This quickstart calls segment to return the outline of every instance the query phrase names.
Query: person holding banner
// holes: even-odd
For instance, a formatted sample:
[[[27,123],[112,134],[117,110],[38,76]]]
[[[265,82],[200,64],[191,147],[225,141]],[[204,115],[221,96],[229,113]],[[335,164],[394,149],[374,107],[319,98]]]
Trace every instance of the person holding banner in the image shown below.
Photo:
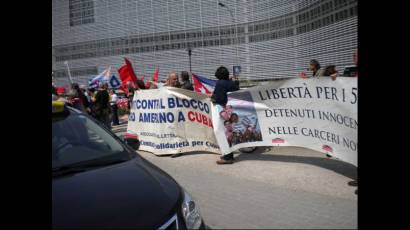
[[[326,66],[324,71],[323,76],[331,77],[333,81],[336,80],[336,79],[338,75],[338,71],[337,73],[336,66],[334,65],[328,65],[330,66]]]
[[[218,114],[224,110],[228,101],[227,93],[239,90],[239,82],[236,77],[234,82],[229,77],[229,72],[227,68],[222,66],[216,70],[215,75],[218,80],[216,83],[214,91],[211,97],[211,101],[215,104],[215,108]],[[222,156],[221,159],[216,162],[218,164],[232,164],[234,160],[233,153],[229,153]]]
[[[321,68],[320,64],[317,60],[313,59],[310,62],[309,70],[313,72],[312,77],[319,77],[323,76],[323,70]]]
[[[164,86],[180,88],[180,83],[178,79],[178,75],[175,71],[171,71],[171,73],[169,75],[165,85]]]
[[[130,81],[127,82],[128,92],[128,109],[130,112],[131,108],[131,104],[134,96],[135,88],[133,86],[132,82]]]
[[[181,88],[184,89],[194,91],[193,85],[192,84],[189,79],[189,73],[185,71],[182,71],[181,74],[181,83],[182,81]]]
[[[143,90],[146,89],[146,86],[142,80],[138,79],[137,81],[137,85],[139,89]]]

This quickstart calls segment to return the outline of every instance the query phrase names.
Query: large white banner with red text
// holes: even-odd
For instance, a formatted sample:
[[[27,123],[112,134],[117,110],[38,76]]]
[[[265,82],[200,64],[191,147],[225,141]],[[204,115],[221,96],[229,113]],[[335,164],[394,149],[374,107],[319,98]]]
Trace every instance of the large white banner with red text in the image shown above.
[[[334,81],[329,78],[311,78],[307,79],[295,78],[274,81],[266,85],[230,93],[228,103],[225,107],[213,106],[213,121],[216,138],[223,155],[244,147],[261,146],[298,146],[312,149],[328,154],[357,166],[357,133],[358,129],[357,112],[358,93],[357,78],[339,77]]]

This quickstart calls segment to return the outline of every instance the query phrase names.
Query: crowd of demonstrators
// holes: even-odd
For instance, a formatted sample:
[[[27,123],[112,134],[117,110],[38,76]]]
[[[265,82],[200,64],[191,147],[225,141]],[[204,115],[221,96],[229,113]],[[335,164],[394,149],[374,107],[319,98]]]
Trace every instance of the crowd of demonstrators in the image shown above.
[[[108,128],[112,126],[120,125],[118,110],[119,110],[117,102],[120,100],[114,89],[108,90],[108,83],[103,83],[105,84],[100,83],[98,89],[92,88],[85,89],[79,88],[78,83],[73,83],[70,92],[66,94],[62,93],[58,93],[54,84],[52,87],[52,100],[62,101],[68,104],[68,105],[88,114],[98,120],[102,123]],[[124,105],[130,109],[130,103],[132,100],[136,90],[141,89],[145,89],[144,83],[140,80],[136,82],[139,88],[135,88],[131,82],[128,82],[128,94],[127,99],[128,105]],[[150,87],[156,87],[153,83]]]
[[[335,65],[329,65],[327,66],[323,69],[320,64],[316,59],[312,59],[309,64],[309,71],[312,71],[312,77],[331,77],[334,81],[339,75]],[[358,53],[356,49],[353,54],[353,59],[354,67],[358,68]],[[349,76],[357,77],[358,73],[356,69],[354,74]]]
[[[182,71],[180,76],[180,80],[179,82],[178,73],[175,71],[171,71],[168,76],[164,85],[165,86],[179,88],[194,91],[194,89],[192,84],[190,81],[190,74],[186,71]]]
[[[52,101],[56,100],[65,102],[70,106],[90,115],[110,129],[114,126],[120,125],[119,116],[118,112],[119,108],[117,103],[119,98],[114,89],[108,90],[108,83],[100,83],[97,88],[81,88],[77,83],[73,83],[68,93],[58,93],[56,87],[52,83]],[[128,92],[127,98],[128,104],[128,110],[130,110],[132,101],[135,93],[139,90],[143,90],[149,88],[157,88],[156,82],[147,85],[141,80],[137,80],[134,85],[132,82],[127,82]]]
[[[225,109],[228,99],[227,93],[239,90],[239,82],[237,78],[233,80],[229,78],[229,72],[227,68],[223,66],[216,69],[215,76],[218,79],[216,83],[214,91],[211,97],[211,100],[216,106],[217,111],[222,111]],[[222,156],[216,163],[219,164],[232,164],[234,160],[233,153],[229,153]]]
[[[108,84],[103,84],[101,88],[96,92],[92,89],[80,89],[79,85],[74,83],[71,87],[71,91],[68,95],[68,101],[57,94],[56,89],[53,84],[52,90],[53,100],[60,100],[68,102],[74,107],[82,111],[87,112],[109,128],[111,128],[111,121],[113,126],[120,124],[118,114],[118,97],[113,89],[108,92]],[[220,66],[215,73],[217,80],[211,99],[212,103],[215,104],[216,109],[220,114],[224,121],[225,133],[230,147],[236,143],[244,142],[243,140],[238,142],[233,126],[238,123],[239,116],[226,106],[228,101],[227,93],[239,90],[239,82],[237,78],[230,78],[228,69],[224,66]],[[190,80],[190,73],[186,71],[181,71],[180,80],[177,71],[171,71],[168,75],[166,80],[164,86],[184,89],[194,91],[194,88]],[[318,60],[312,59],[309,63],[309,71],[313,71],[311,77],[315,78],[322,77],[331,77],[334,81],[339,75],[335,65],[329,65],[324,68],[322,68]],[[128,110],[131,110],[131,104],[135,94],[140,90],[159,88],[155,82],[150,81],[145,84],[141,79],[135,82],[127,82],[127,88]],[[254,132],[255,127],[248,125],[246,129],[244,137],[249,137],[249,139],[261,139],[261,134]],[[216,164],[230,164],[234,163],[234,156],[232,152],[221,156]],[[357,55],[357,49],[353,56],[354,65],[358,66]],[[331,155],[327,154],[328,158]]]

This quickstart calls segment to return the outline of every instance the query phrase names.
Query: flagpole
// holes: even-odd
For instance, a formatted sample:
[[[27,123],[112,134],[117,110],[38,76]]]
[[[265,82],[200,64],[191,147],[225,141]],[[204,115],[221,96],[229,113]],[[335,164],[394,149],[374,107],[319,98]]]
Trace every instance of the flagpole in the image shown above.
[[[66,64],[68,72],[69,79],[71,83],[72,85],[73,83],[73,82],[70,71],[68,63],[68,61],[63,62]]]

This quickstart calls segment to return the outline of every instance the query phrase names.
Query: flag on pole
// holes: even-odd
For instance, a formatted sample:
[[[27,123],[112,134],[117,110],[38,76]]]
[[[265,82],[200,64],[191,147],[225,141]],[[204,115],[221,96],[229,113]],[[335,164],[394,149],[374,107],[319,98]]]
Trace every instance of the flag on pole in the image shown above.
[[[93,88],[97,88],[100,82],[108,82],[110,80],[111,72],[111,65],[110,67],[106,69],[98,75],[89,81],[89,87]]]
[[[121,87],[128,95],[128,89],[127,84],[128,82],[132,82],[133,85],[136,86],[137,77],[134,72],[131,62],[126,58],[124,58],[125,60],[125,64],[118,69],[118,73],[119,73],[122,84],[121,83]]]
[[[123,58],[125,59],[125,63],[123,66],[122,65],[118,71],[120,75],[121,80],[124,81],[124,79],[127,80],[134,82],[138,81],[137,80],[137,76],[136,76],[131,63],[127,58]]]
[[[67,67],[68,74],[71,85],[73,82],[69,67],[68,62],[69,61],[65,61],[64,63]]]
[[[199,92],[205,94],[209,95],[208,96],[212,95],[213,92],[216,84],[216,80],[207,79],[207,78],[192,74],[192,78],[195,92]]]

